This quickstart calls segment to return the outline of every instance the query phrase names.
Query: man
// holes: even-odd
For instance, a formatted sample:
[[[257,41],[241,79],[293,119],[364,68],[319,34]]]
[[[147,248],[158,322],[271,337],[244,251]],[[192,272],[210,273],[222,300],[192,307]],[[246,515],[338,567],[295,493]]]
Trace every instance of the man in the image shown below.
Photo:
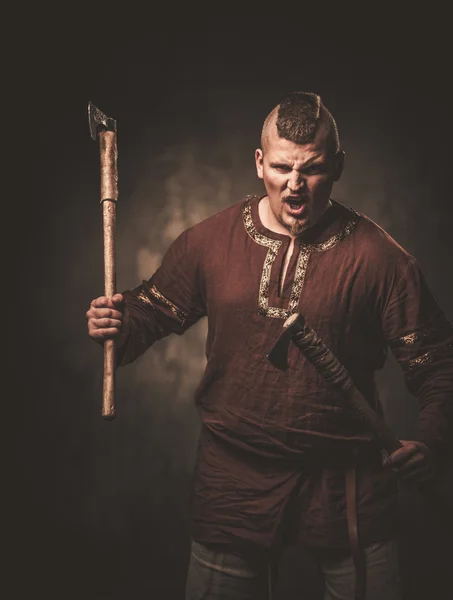
[[[365,597],[365,562],[367,600],[400,598],[397,562],[397,481],[402,478],[416,483],[431,479],[442,462],[451,432],[453,374],[452,329],[425,282],[416,261],[374,222],[331,198],[332,187],[342,174],[344,157],[334,119],[316,94],[300,92],[288,95],[271,111],[263,126],[261,144],[255,155],[258,177],[264,180],[266,195],[249,197],[187,230],[172,243],[155,275],[134,290],[93,300],[87,314],[89,335],[98,342],[116,337],[119,365],[128,364],[169,333],[182,334],[203,316],[208,316],[207,368],[194,396],[202,423],[194,476],[191,517],[193,545],[187,580],[187,599],[265,599],[273,586],[278,551],[286,544],[299,539],[314,551],[325,577],[325,599]],[[362,418],[333,387],[329,386],[293,344],[289,349],[289,370],[280,371],[265,358],[282,332],[283,321],[299,311],[352,376],[355,383],[376,410],[380,410],[373,373],[383,366],[389,346],[403,368],[409,390],[421,399],[419,440],[406,442],[383,465],[381,449]],[[349,498],[358,497],[357,507]],[[351,516],[358,521],[358,533]]]

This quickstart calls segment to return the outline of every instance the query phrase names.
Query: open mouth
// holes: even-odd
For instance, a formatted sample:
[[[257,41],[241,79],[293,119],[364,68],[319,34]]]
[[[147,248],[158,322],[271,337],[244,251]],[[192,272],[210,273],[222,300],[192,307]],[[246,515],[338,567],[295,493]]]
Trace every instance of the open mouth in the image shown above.
[[[289,201],[288,203],[291,208],[291,209],[295,210],[301,207],[302,205],[302,203],[297,201]]]
[[[289,213],[294,216],[301,216],[305,211],[308,205],[302,199],[290,198],[284,200]]]

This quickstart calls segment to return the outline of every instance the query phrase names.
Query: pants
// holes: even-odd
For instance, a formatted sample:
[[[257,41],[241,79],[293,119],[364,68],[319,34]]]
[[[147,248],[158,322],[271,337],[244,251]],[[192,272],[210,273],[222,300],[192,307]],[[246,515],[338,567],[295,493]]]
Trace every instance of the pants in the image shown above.
[[[266,563],[228,551],[192,542],[192,547],[186,583],[186,600],[272,600],[272,587],[275,587],[271,571]],[[401,600],[401,595],[398,571],[398,546],[396,541],[373,543],[364,549],[367,563],[367,591],[366,600]],[[351,555],[340,554],[333,552],[324,553],[316,552],[317,560],[324,579],[324,600],[354,600],[355,569]]]

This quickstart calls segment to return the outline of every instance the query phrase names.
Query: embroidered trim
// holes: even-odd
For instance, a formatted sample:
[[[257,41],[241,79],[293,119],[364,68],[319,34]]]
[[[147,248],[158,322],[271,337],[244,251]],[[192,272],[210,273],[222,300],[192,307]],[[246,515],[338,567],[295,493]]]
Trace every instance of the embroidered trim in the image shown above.
[[[293,284],[287,309],[269,306],[269,289],[271,269],[283,241],[273,240],[259,233],[254,226],[251,213],[251,202],[254,196],[248,196],[244,204],[243,211],[244,226],[248,235],[257,243],[268,248],[267,254],[264,263],[259,292],[258,305],[258,310],[261,315],[276,318],[286,319],[297,311],[297,307],[303,287],[309,258],[312,252],[329,250],[345,239],[348,235],[354,231],[359,219],[359,215],[353,211],[355,215],[346,224],[341,231],[333,235],[326,241],[316,244],[306,244],[301,246],[296,268]]]
[[[342,230],[337,233],[333,235],[327,240],[323,242],[316,244],[307,244],[306,247],[313,251],[324,251],[329,250],[341,242],[354,231],[359,220],[359,216],[357,213],[353,213],[354,215],[345,225]]]
[[[273,240],[259,233],[254,226],[251,214],[251,202],[252,198],[248,197],[244,205],[243,212],[243,216],[244,224],[247,234],[257,243],[268,248],[268,251],[264,262],[259,292],[258,306],[259,313],[263,315],[278,318],[286,318],[287,311],[279,308],[270,308],[268,304],[269,294],[269,288],[271,269],[282,243],[280,240]]]
[[[410,360],[403,364],[403,370],[413,371],[425,365],[430,364],[434,362],[439,358],[445,355],[450,351],[453,350],[453,342],[449,342],[442,348],[434,349],[411,360]]]
[[[152,307],[152,303],[148,296],[145,294],[143,290],[137,295],[137,296],[139,300],[146,304],[151,305]]]
[[[450,324],[446,319],[444,323],[437,327],[427,328],[423,329],[413,332],[401,337],[393,339],[389,343],[389,347],[392,349],[400,347],[412,345],[421,340],[428,338],[432,338],[436,336],[443,330],[451,328]]]
[[[162,304],[168,307],[171,311],[178,319],[183,326],[188,317],[188,313],[183,311],[163,295],[154,285],[150,288],[144,281],[143,285],[146,286],[149,295],[150,295],[157,300]],[[143,303],[147,304],[152,305],[150,298],[142,291],[138,295],[138,297]]]

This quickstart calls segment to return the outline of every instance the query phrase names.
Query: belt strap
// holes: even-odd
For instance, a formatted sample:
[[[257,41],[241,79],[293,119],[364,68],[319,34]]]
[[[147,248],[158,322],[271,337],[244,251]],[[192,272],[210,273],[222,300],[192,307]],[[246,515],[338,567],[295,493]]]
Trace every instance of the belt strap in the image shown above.
[[[360,542],[358,526],[357,503],[356,468],[354,462],[346,471],[346,508],[349,540],[353,559],[355,567],[355,600],[365,600],[366,594],[366,562],[364,552]]]
[[[278,577],[278,565],[280,557],[280,551],[274,549],[271,554],[267,563],[267,592],[268,596],[267,600],[271,600],[273,599]]]

